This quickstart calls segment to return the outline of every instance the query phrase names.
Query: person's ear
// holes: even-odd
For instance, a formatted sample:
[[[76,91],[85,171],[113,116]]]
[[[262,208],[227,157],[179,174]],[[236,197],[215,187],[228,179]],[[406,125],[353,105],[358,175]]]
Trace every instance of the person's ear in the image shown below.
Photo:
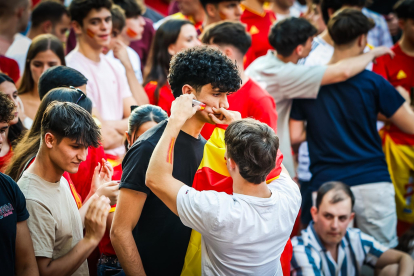
[[[332,16],[335,12],[332,8],[328,8],[327,11],[330,19]]]
[[[398,21],[398,25],[401,30],[404,30],[404,25],[405,27],[406,20],[402,19],[399,19]]]
[[[237,165],[233,159],[228,157],[226,159],[227,163],[229,166],[231,170],[236,170],[237,166]]]
[[[236,60],[234,53],[234,51],[229,47],[225,47],[223,50],[223,52],[226,56],[232,60]]]
[[[41,28],[43,33],[52,33],[52,22],[49,20],[48,20],[43,23],[42,24]]]
[[[313,221],[315,222],[317,221],[317,217],[318,209],[314,206],[312,206],[310,210]]]
[[[297,46],[295,50],[295,51],[298,56],[301,56],[303,52],[304,48],[304,45],[301,44]]]
[[[191,93],[195,94],[196,90],[195,92],[195,89],[190,86],[191,85],[185,84],[182,88],[182,94],[191,94]]]
[[[349,221],[352,221],[354,219],[355,215],[355,214],[356,213],[352,212],[349,218]]]
[[[206,11],[207,16],[211,18],[216,18],[216,8],[214,4],[207,4],[205,9]]]
[[[78,35],[82,34],[82,28],[78,22],[76,21],[72,21],[71,23],[71,27],[72,27],[76,35]]]
[[[171,44],[167,47],[169,48],[167,49],[169,54],[172,56],[174,56],[176,53],[176,49],[175,51],[176,47],[175,47],[176,45],[175,44]]]
[[[56,138],[54,135],[49,132],[47,132],[44,137],[44,141],[46,146],[50,149],[53,148],[54,144],[55,144]]]

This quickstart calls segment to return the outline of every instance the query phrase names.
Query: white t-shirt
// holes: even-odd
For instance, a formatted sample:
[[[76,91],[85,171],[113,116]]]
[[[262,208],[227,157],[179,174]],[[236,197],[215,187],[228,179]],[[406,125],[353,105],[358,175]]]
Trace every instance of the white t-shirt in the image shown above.
[[[14,38],[13,42],[5,54],[6,57],[13,59],[18,63],[19,68],[21,77],[23,74],[26,62],[27,53],[32,41],[31,39],[19,33],[17,33]]]
[[[311,67],[295,64],[290,62],[286,63],[278,59],[274,52],[270,50],[266,55],[258,58],[247,68],[245,73],[254,80],[273,97],[276,103],[276,109],[278,114],[277,129],[277,134],[280,140],[280,149],[284,156],[283,162],[290,175],[295,175],[293,159],[290,140],[289,121],[291,108],[293,99],[298,98],[302,98],[314,99],[317,97],[323,76],[326,70],[326,66],[315,66]]]
[[[106,121],[123,120],[123,99],[132,96],[125,73],[125,69],[113,60],[100,53],[100,62],[95,62],[85,57],[85,56],[75,49],[66,56],[66,62],[68,66],[77,70],[83,74],[88,79],[87,86],[87,96],[91,99],[94,108],[95,106],[103,119]],[[111,150],[105,150],[106,153],[119,156],[125,153],[124,145]]]
[[[301,204],[301,197],[298,186],[294,183],[290,177],[282,173],[279,178],[272,182],[268,186],[272,193],[271,198],[261,198],[239,194],[229,195],[223,192],[209,191],[198,191],[185,185],[179,190],[177,197],[177,207],[179,216],[183,224],[201,233],[202,237],[202,275],[283,275],[280,263],[280,258],[291,232]]]
[[[127,45],[127,52],[133,69],[136,77],[141,85],[143,82],[143,78],[141,70],[141,63],[139,55],[131,48]],[[122,67],[124,75],[125,73],[126,75],[125,68],[119,59],[115,57],[112,50],[110,50],[106,55],[107,57],[112,59]]]

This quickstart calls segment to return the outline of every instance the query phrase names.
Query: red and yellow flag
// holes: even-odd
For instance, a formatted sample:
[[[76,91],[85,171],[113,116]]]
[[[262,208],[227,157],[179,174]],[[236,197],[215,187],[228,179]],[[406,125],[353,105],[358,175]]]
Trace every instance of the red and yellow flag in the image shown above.
[[[203,158],[195,175],[192,187],[199,191],[206,190],[214,190],[220,192],[225,192],[229,194],[233,194],[233,181],[228,172],[225,158],[225,151],[224,134],[227,127],[226,125],[217,125],[210,138],[204,147]],[[201,275],[201,234],[194,230],[192,232],[185,259],[185,261],[181,275],[184,276],[197,276]],[[290,262],[292,254],[292,246],[289,238],[281,258],[282,269],[285,276],[290,275]],[[271,171],[267,178],[267,183],[269,183],[275,179],[280,175],[283,157],[282,153],[278,150],[275,169]]]

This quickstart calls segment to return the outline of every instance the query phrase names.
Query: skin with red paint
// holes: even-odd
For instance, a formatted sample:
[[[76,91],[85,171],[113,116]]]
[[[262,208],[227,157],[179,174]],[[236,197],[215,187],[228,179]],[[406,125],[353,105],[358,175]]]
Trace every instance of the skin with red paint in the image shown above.
[[[167,159],[167,163],[173,164],[173,154],[175,142],[175,138],[172,138],[169,145],[168,150]]]

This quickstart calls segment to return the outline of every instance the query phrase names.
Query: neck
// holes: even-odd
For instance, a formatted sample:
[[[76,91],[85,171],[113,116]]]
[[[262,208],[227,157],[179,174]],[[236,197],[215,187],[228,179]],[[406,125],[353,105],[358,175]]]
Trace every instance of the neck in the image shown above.
[[[277,58],[278,58],[285,63],[291,62],[295,64],[297,64],[297,63],[299,59],[299,57],[297,55],[293,54],[287,57],[285,57],[279,54],[276,54]]]
[[[39,29],[30,28],[26,36],[32,40],[37,36],[43,34],[43,32]]]
[[[189,135],[194,136],[192,137],[198,138],[201,131],[205,123],[196,118],[198,116],[193,116],[193,117],[187,120],[181,129],[181,130]]]
[[[79,51],[82,54],[89,59],[95,62],[100,62],[100,55],[102,51],[103,47],[95,48],[94,48],[83,40],[82,36],[80,36],[78,40],[77,46],[76,46],[75,50]]]
[[[16,29],[16,24],[11,20],[0,20],[0,39],[2,39],[10,42],[11,43],[12,43],[14,39],[14,35],[18,32]]]
[[[119,38],[121,42],[122,42],[127,46],[129,46],[131,43],[131,41],[123,36],[124,35],[120,35]]]
[[[251,196],[262,198],[268,198],[271,196],[271,192],[267,186],[266,182],[263,182],[259,184],[250,183],[244,179],[238,174],[237,176],[233,177],[233,192],[236,193]]]
[[[203,24],[203,26],[204,28],[209,25],[217,22],[217,21],[210,17],[206,15],[206,18]]]
[[[348,58],[357,56],[359,54],[357,49],[355,48],[357,47],[351,47],[342,49],[338,49],[338,47],[334,47],[334,52],[330,61],[328,64],[334,64],[341,60]]]
[[[414,44],[406,38],[406,37],[403,33],[402,37],[399,42],[400,47],[403,52],[410,56],[414,56]]]
[[[290,14],[290,8],[288,7],[282,7],[278,5],[274,2],[272,2],[270,6],[270,9],[276,14]]]
[[[242,85],[244,85],[249,79],[249,78],[245,73],[243,65],[243,60],[236,60],[238,67],[239,74],[242,81]]]
[[[190,16],[192,16],[194,21],[196,22],[194,23],[203,22],[207,16],[205,15],[204,8],[200,5],[202,4],[199,4],[199,8]]]
[[[242,4],[249,9],[261,14],[264,12],[263,4],[256,0],[245,0]]]
[[[327,43],[332,46],[333,46],[333,41],[327,29],[327,28],[321,33],[320,37]]]
[[[327,251],[329,251],[333,259],[337,262],[338,245],[340,244],[329,245],[325,245],[324,243],[324,245]]]
[[[50,158],[47,153],[46,154],[42,148],[44,146],[41,146],[33,163],[28,169],[28,172],[35,174],[46,181],[53,183],[55,183],[59,181],[62,176],[64,172],[63,170],[54,164]]]

